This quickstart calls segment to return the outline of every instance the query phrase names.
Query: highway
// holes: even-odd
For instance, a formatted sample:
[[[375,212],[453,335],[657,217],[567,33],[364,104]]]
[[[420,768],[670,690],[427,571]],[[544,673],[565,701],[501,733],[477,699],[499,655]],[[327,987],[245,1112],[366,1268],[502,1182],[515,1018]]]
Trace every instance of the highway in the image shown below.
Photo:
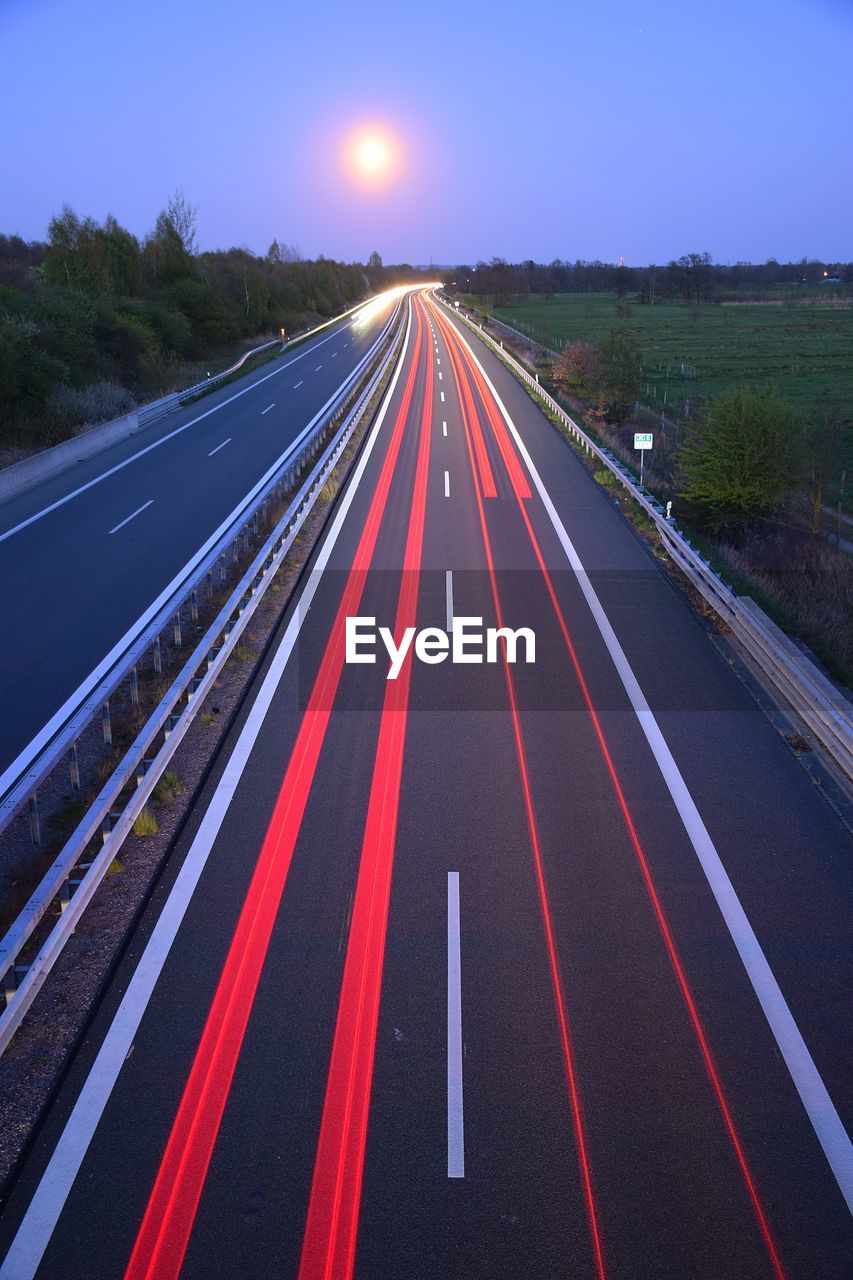
[[[849,835],[645,545],[508,371],[428,294],[411,298],[402,360],[265,663],[0,1216],[0,1280],[155,1280],[277,1276],[303,1280],[551,1280],[753,1280],[848,1280],[853,1271],[853,1059],[850,1020],[853,890]],[[535,633],[535,659],[464,664],[407,656],[393,681],[381,644],[374,664],[346,661],[346,618],[373,618],[400,642],[408,627],[464,632],[467,618]]]
[[[208,540],[302,433],[366,355],[389,317],[390,302],[370,306],[321,331],[274,361],[0,504],[0,579],[3,585],[0,638],[4,690],[0,723],[0,797],[36,751],[67,718],[63,710],[93,671],[110,669],[112,653],[141,618],[156,613],[154,603],[199,555]]]

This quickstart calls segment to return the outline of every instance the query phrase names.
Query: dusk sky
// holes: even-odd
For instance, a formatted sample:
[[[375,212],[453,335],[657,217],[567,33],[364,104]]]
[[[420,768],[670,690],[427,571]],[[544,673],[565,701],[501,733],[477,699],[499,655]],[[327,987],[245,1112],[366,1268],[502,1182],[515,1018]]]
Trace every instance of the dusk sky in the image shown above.
[[[241,244],[263,253],[274,236],[310,255],[362,261],[376,248],[386,262],[457,263],[497,255],[519,259],[588,258],[643,263],[708,249],[718,262],[812,257],[846,261],[853,257],[853,3],[849,0],[660,0],[646,4],[622,0],[548,0],[517,6],[438,0],[427,6],[330,0],[308,6],[151,0],[133,7],[110,0],[0,0],[0,114],[0,231],[39,239],[63,202],[100,220],[108,213],[142,237],[176,186],[199,208],[199,242],[204,249]],[[346,137],[363,122],[390,134],[400,161],[386,185],[365,189],[349,173],[342,154]]]

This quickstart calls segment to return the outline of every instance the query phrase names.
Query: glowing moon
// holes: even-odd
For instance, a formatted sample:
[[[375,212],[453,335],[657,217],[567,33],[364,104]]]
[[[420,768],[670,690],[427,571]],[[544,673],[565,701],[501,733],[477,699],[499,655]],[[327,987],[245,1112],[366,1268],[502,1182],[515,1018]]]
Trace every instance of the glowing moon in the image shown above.
[[[368,125],[358,129],[349,136],[345,148],[345,161],[350,177],[360,186],[374,189],[387,186],[397,174],[400,163],[400,147],[392,133],[382,126]]]

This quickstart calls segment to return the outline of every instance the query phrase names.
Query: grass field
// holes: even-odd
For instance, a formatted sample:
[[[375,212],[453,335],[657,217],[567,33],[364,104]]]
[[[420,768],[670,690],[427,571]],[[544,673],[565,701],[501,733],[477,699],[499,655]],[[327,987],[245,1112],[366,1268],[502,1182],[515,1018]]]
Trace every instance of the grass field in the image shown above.
[[[802,306],[753,303],[694,307],[663,302],[652,306],[629,302],[630,315],[621,317],[613,294],[560,294],[549,298],[535,297],[494,310],[495,316],[535,337],[546,346],[562,345],[567,340],[599,341],[613,325],[628,325],[638,332],[646,364],[646,380],[641,399],[661,409],[665,392],[668,406],[678,413],[687,397],[694,401],[724,393],[746,383],[760,388],[773,384],[784,398],[807,417],[818,411],[824,393],[837,397],[844,417],[853,421],[853,307]],[[683,376],[679,371],[681,363],[695,366],[695,378]]]

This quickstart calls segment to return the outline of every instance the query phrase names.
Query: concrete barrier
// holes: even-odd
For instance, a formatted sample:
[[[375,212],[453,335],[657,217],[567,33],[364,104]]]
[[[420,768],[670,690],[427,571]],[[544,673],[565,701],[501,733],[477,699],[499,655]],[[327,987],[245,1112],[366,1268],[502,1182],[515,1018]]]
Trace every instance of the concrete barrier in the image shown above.
[[[140,428],[137,412],[135,411],[93,428],[10,466],[0,470],[0,501],[9,498],[81,461],[87,459],[106,447],[125,438]]]

